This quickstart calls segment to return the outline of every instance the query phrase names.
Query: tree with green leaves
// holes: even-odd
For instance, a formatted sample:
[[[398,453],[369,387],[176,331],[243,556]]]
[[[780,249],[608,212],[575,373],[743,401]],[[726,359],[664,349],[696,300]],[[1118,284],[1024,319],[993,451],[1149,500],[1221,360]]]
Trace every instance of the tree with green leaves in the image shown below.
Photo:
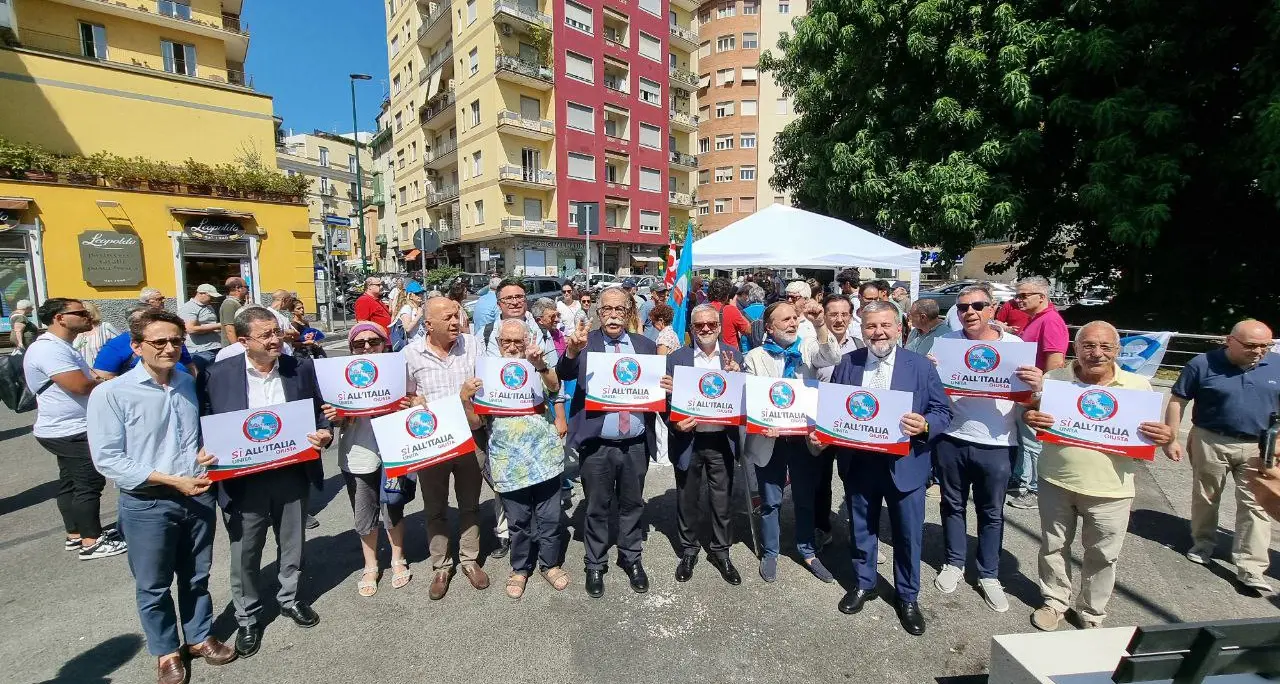
[[[1280,6],[1264,1],[1163,3],[1153,0],[997,1],[983,0],[815,0],[779,43],[780,54],[762,54],[761,64],[792,97],[798,117],[775,140],[773,185],[802,207],[852,221],[907,244],[940,246],[945,259],[956,259],[981,240],[1011,239],[1007,262],[1026,274],[1051,275],[1072,284],[1111,284],[1119,295],[1109,317],[1128,326],[1159,325],[1206,330],[1247,315],[1273,318],[1280,314],[1280,299],[1270,271],[1280,260],[1277,226],[1280,180]]]

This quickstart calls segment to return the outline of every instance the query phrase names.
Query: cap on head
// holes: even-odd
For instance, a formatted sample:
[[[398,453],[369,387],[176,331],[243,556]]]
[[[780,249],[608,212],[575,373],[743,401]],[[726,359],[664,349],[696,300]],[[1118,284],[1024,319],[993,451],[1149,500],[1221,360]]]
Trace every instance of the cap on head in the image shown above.
[[[384,342],[389,342],[389,333],[384,327],[377,323],[370,321],[364,321],[358,323],[350,329],[348,336],[349,342],[354,340],[359,333],[369,331],[373,332],[379,336]]]
[[[221,296],[220,294],[214,285],[206,283],[198,286],[196,290],[197,294],[207,294],[216,297]]]
[[[635,279],[631,278],[623,279],[622,287],[626,288],[633,289],[637,287],[637,283]]]
[[[426,291],[424,287],[416,281],[410,280],[405,286],[405,292],[411,294],[420,294]]]

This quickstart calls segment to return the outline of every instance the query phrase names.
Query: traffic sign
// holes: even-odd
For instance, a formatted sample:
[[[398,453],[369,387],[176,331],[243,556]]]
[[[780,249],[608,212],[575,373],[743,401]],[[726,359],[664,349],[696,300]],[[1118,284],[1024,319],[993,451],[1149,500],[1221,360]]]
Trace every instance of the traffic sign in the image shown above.
[[[440,247],[440,240],[438,235],[435,231],[428,232],[423,229],[418,229],[413,238],[413,243],[416,248],[425,253],[433,253]]]
[[[323,218],[323,222],[327,225],[349,227],[351,226],[351,220],[348,218],[342,217],[335,215],[325,215]]]

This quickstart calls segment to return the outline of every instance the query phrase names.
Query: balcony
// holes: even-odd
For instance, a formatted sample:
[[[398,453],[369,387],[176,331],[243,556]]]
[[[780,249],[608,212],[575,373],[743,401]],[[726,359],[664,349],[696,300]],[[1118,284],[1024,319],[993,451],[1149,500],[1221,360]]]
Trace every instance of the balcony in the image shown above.
[[[432,206],[453,200],[459,197],[459,188],[455,185],[445,186],[428,193],[427,200],[428,206]]]
[[[461,241],[461,229],[460,222],[455,221],[443,228],[438,228],[437,232],[440,238],[442,244],[449,244],[456,243]]]
[[[613,76],[606,74],[603,79],[603,84],[606,89],[626,95],[629,91],[626,76]]]
[[[451,89],[440,93],[423,105],[419,111],[419,123],[426,124],[446,112],[451,114],[455,114],[455,91]],[[443,118],[439,123],[443,124],[449,121]]]
[[[500,133],[505,133],[538,140],[552,140],[555,136],[555,128],[552,121],[540,119],[529,119],[516,112],[505,110],[498,112],[498,129]]]
[[[526,188],[548,190],[555,187],[555,173],[545,169],[539,169],[514,165],[504,165],[499,168],[499,177],[500,183],[513,185]]]
[[[669,24],[669,27],[672,45],[688,52],[692,52],[697,50],[699,46],[697,33],[689,28],[675,24]]]
[[[694,196],[688,193],[669,191],[669,204],[673,206],[687,208],[692,208],[695,203]]]
[[[669,111],[669,117],[673,128],[688,132],[696,132],[699,122],[698,116],[674,111]]]
[[[684,69],[676,68],[669,68],[669,74],[671,85],[681,90],[692,93],[697,91],[699,84],[699,77],[694,73]]]
[[[428,61],[426,68],[421,72],[419,81],[420,85],[426,83],[430,74],[449,62],[453,54],[453,47],[452,43],[447,43],[443,49],[433,54]]]
[[[692,13],[696,12],[699,8],[700,3],[699,0],[670,0],[670,4],[675,7],[678,7]]]
[[[686,167],[690,170],[696,170],[698,165],[698,160],[696,156],[691,155],[673,150],[670,153],[670,163],[674,166]]]
[[[417,34],[418,44],[428,48],[449,36],[449,29],[451,22],[441,20],[449,16],[450,2],[432,2],[426,4],[428,8]]]
[[[223,42],[226,46],[226,60],[242,63],[246,58],[249,40],[248,27],[240,22],[239,16],[233,13],[205,14],[199,11],[193,12],[189,5],[166,0],[133,0],[127,3],[122,0],[57,0],[60,4],[119,17],[156,26],[177,32],[191,33]],[[21,32],[26,33],[25,27]]]
[[[546,219],[542,220],[530,220],[518,217],[506,217],[501,220],[501,229],[503,233],[520,235],[543,236],[555,236],[557,232],[557,224],[555,220]]]
[[[426,168],[441,169],[456,164],[457,160],[456,154],[457,148],[457,139],[446,139],[424,154],[424,163]]]
[[[498,78],[544,91],[552,89],[554,81],[554,76],[551,68],[540,64],[525,61],[513,56],[505,55],[498,55],[495,60],[496,74]]]
[[[508,18],[517,20],[513,27],[527,33],[527,26],[535,25],[550,29],[554,23],[550,15],[537,11],[536,6],[532,6],[528,3],[522,3],[515,0],[496,0],[494,14],[496,21]]]

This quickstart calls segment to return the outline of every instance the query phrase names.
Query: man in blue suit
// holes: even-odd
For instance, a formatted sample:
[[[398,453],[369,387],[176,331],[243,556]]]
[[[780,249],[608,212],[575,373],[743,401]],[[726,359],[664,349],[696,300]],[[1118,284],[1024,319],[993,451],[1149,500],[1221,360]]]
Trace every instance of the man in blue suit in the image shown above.
[[[627,332],[626,326],[634,307],[634,300],[621,288],[609,288],[600,294],[598,311],[600,329],[588,332],[586,322],[580,322],[566,343],[566,351],[555,367],[559,378],[577,380],[570,411],[572,416],[565,446],[577,449],[587,508],[583,530],[585,553],[585,587],[588,595],[596,599],[604,593],[603,575],[607,570],[610,510],[616,494],[618,506],[618,563],[628,575],[632,589],[637,593],[646,593],[650,585],[641,561],[643,532],[642,523],[644,503],[643,489],[649,461],[656,453],[655,414],[626,411],[587,411],[584,407],[589,382],[583,352],[602,354],[656,354],[656,344],[642,335]]]
[[[729,549],[732,544],[731,501],[736,457],[739,450],[739,431],[737,427],[703,423],[691,417],[681,421],[667,420],[669,453],[675,469],[677,493],[676,507],[681,558],[675,573],[677,582],[687,582],[691,577],[700,549],[698,534],[702,483],[706,481],[710,506],[712,537],[708,545],[708,559],[726,582],[735,586],[741,584],[741,577],[729,558]],[[673,376],[677,365],[710,370],[738,372],[745,363],[737,348],[720,345],[721,321],[719,312],[708,303],[694,307],[691,316],[695,345],[681,347],[667,356],[667,376]]]
[[[866,347],[846,354],[833,373],[832,383],[912,392],[914,409],[900,419],[903,432],[911,436],[911,453],[903,457],[842,447],[837,454],[838,469],[846,490],[846,502],[851,518],[852,556],[857,578],[857,588],[842,599],[838,610],[847,614],[857,613],[875,594],[878,577],[876,560],[881,506],[887,504],[892,531],[896,612],[905,631],[918,636],[925,632],[925,623],[917,603],[920,580],[920,565],[926,486],[931,468],[931,451],[935,440],[948,428],[952,418],[952,408],[933,364],[927,358],[897,346],[901,338],[901,319],[895,306],[887,302],[871,302],[861,309],[861,326]]]

